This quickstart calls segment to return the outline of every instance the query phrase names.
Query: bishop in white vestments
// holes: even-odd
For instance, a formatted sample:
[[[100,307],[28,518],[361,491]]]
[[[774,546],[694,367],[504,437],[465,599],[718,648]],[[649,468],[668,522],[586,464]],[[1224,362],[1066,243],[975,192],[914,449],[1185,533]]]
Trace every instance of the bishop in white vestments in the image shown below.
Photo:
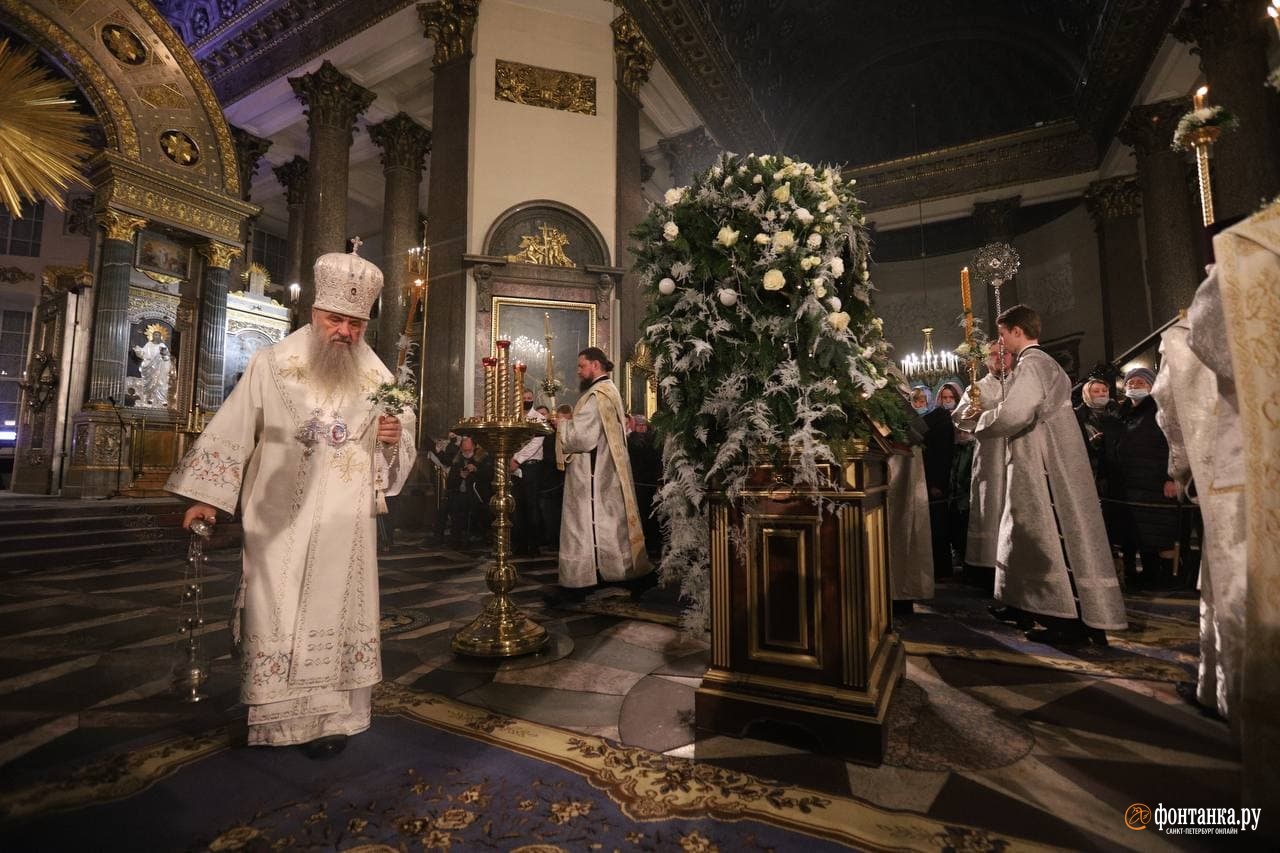
[[[213,522],[216,509],[233,514],[239,505],[243,527],[243,576],[239,591],[242,684],[241,700],[249,706],[249,744],[307,744],[308,754],[318,758],[342,749],[346,737],[369,727],[372,688],[381,678],[375,519],[382,495],[396,495],[414,464],[413,415],[380,415],[369,394],[393,378],[362,338],[371,307],[382,287],[382,272],[353,253],[324,255],[315,262],[316,297],[311,322],[277,344],[255,353],[236,387],[166,483],[167,490],[197,501],[186,513],[184,527],[200,517]]]
[[[592,346],[579,355],[578,375],[584,387],[571,417],[560,420],[557,426],[557,457],[565,460],[565,480],[559,554],[559,583],[566,591],[583,590],[596,584],[597,578],[611,582],[645,580],[633,587],[633,594],[656,580],[647,556],[626,443],[624,406],[618,390],[609,375],[613,366],[601,349]]]

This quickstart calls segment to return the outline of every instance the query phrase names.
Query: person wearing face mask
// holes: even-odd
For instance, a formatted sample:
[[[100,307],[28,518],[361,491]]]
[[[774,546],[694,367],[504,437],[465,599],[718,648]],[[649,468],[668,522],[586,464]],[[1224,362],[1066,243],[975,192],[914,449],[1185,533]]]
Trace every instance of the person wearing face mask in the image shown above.
[[[1171,574],[1171,560],[1165,555],[1174,547],[1178,533],[1178,486],[1168,477],[1169,445],[1157,422],[1157,404],[1150,394],[1156,373],[1145,367],[1135,367],[1125,374],[1125,400],[1117,411],[1118,424],[1114,440],[1108,442],[1105,452],[1106,490],[1104,504],[1115,519],[1114,541],[1121,547],[1127,583],[1151,587],[1169,582]],[[1137,573],[1139,556],[1143,572]]]

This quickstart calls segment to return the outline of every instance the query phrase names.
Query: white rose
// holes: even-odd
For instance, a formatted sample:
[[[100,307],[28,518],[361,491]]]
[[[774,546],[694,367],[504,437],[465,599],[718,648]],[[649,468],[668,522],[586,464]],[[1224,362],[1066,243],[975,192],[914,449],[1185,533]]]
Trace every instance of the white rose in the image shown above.
[[[683,199],[687,191],[685,187],[670,188],[665,192],[664,199],[665,203],[669,206],[676,204]]]
[[[754,177],[753,175],[752,183],[757,185],[763,183],[763,177],[757,173]]]
[[[784,203],[790,200],[791,196],[790,184],[784,184],[776,188],[772,193],[772,197],[779,202]]]
[[[800,262],[801,268],[805,271],[809,271],[814,267],[821,263],[821,258],[811,255],[803,257]]]
[[[763,281],[763,286],[765,290],[774,291],[780,290],[784,288],[786,283],[784,274],[780,270],[774,269],[770,269],[764,274]]]
[[[824,282],[820,279],[815,279],[812,283],[812,289],[816,297],[820,299],[826,296],[827,290]]]
[[[726,247],[731,247],[736,243],[740,236],[740,232],[728,226],[723,226],[719,231],[716,238],[716,243]]]
[[[838,278],[844,274],[845,270],[843,259],[838,256],[831,258],[830,264],[830,268],[832,275]]]
[[[838,311],[828,314],[826,319],[829,325],[837,331],[842,331],[847,329],[851,318],[847,312]]]
[[[814,216],[805,208],[801,207],[794,210],[794,216],[800,221],[802,225],[807,225],[812,222]]]
[[[820,213],[826,213],[829,207],[829,202],[825,201],[820,201],[817,207]]]
[[[759,245],[767,245],[770,241],[770,236],[766,233],[762,232],[755,235],[754,242]]]
[[[822,238],[820,234],[816,233],[811,233],[806,240],[806,244],[808,248],[815,250],[821,246]]]
[[[740,165],[737,169],[737,174],[742,175],[748,171],[746,165]]]
[[[669,221],[663,227],[663,236],[668,241],[674,241],[679,234],[679,229],[675,222]]]
[[[794,233],[789,230],[782,230],[774,233],[772,237],[772,246],[776,251],[780,251],[793,248],[795,244]]]
[[[828,304],[832,312],[837,312],[841,310],[842,306],[842,300],[837,296],[833,296],[828,300]]]
[[[834,222],[834,215],[829,213],[823,217],[823,221],[829,223]]]
[[[878,330],[883,330],[883,319],[879,317],[875,317],[872,321],[872,325]]]

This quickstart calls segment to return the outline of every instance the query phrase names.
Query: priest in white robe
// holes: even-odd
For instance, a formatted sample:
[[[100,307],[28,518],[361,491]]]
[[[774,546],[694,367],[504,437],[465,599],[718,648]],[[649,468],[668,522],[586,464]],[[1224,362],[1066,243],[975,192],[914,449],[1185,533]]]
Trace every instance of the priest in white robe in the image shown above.
[[[625,411],[619,391],[609,375],[614,366],[601,349],[592,346],[578,355],[578,374],[583,390],[571,416],[557,423],[557,457],[564,460],[565,479],[559,553],[559,582],[566,597],[580,601],[598,581],[625,582],[637,596],[657,581],[646,553],[625,436]]]
[[[1077,645],[1088,642],[1107,643],[1103,631],[1126,628],[1126,616],[1083,439],[1070,400],[1070,381],[1056,361],[1038,346],[1041,318],[1030,308],[1019,304],[1001,313],[997,326],[1006,350],[1013,354],[1016,363],[1002,400],[993,407],[982,406],[974,434],[981,440],[1004,438],[1007,443],[1006,485],[997,550],[995,596],[998,601],[1034,615],[1047,628],[1027,633],[1030,639],[1061,645]]]
[[[1194,699],[1228,719],[1238,703],[1245,624],[1246,542],[1244,532],[1244,457],[1234,387],[1229,378],[1219,379],[1188,345],[1193,317],[1205,322],[1211,313],[1221,318],[1220,309],[1213,313],[1205,303],[1217,296],[1216,270],[1198,291],[1191,313],[1163,332],[1160,371],[1151,392],[1158,405],[1157,419],[1167,438],[1170,447],[1168,476],[1202,509],[1203,529],[1200,569],[1200,663]],[[1227,341],[1225,334],[1213,337],[1215,354],[1221,357]]]
[[[978,440],[974,453],[970,486],[970,510],[964,561],[967,566],[995,568],[1005,490],[1006,440],[1003,436],[987,435]],[[1012,366],[1012,355],[1000,348],[997,341],[989,345],[985,366],[988,372],[977,381],[983,408],[993,408],[1001,402],[1004,390],[999,373],[1007,374]],[[970,390],[966,389],[952,419],[958,429],[972,433],[976,429],[977,419],[964,417],[970,406]],[[1001,371],[1001,357],[1005,363]]]
[[[213,522],[217,511],[241,513],[243,528],[243,575],[238,595],[242,701],[249,706],[249,744],[258,745],[306,744],[308,754],[318,758],[338,752],[348,737],[369,727],[372,687],[381,680],[378,585],[375,522],[383,497],[398,493],[415,459],[413,415],[381,415],[369,395],[393,377],[362,338],[372,304],[382,287],[382,272],[353,253],[323,255],[315,263],[316,297],[310,323],[277,344],[254,354],[240,381],[166,483],[167,490],[196,501],[183,518],[187,528],[197,517]]]

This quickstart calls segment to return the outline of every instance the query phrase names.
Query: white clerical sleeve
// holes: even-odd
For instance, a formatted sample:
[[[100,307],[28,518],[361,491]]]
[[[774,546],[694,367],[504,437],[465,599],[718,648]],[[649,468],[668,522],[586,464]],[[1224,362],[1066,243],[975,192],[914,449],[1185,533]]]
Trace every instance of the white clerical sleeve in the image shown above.
[[[966,388],[962,395],[961,399],[952,414],[952,420],[955,427],[960,430],[971,433],[975,431],[978,421],[978,416],[969,417],[965,417],[970,403],[970,399],[969,390]]]
[[[264,381],[269,381],[269,367],[264,363],[260,353],[254,353],[243,376],[166,482],[165,490],[234,513],[238,502],[245,471],[253,455],[263,423],[262,404],[260,389]]]
[[[375,483],[381,487],[385,483],[384,496],[394,496],[398,494],[407,480],[416,459],[416,416],[410,409],[397,416],[401,424],[401,432],[400,439],[389,459],[387,453],[379,452],[374,454],[375,464]]]
[[[558,425],[558,442],[564,453],[584,453],[598,448],[602,432],[602,427],[598,405],[594,394],[590,394],[580,405],[574,413],[572,418],[561,420]]]
[[[1173,361],[1176,356],[1171,352],[1166,352],[1166,345],[1162,342],[1160,349],[1162,361],[1159,373],[1150,393],[1157,403],[1156,422],[1166,436],[1169,449],[1167,476],[1186,490],[1193,476],[1181,425],[1178,415],[1174,390]]]
[[[1035,423],[1038,410],[1045,398],[1045,392],[1039,375],[1029,366],[1015,373],[1008,385],[1006,397],[993,408],[983,411],[979,418],[975,433],[979,438],[998,437],[1009,437],[1019,434]]]

